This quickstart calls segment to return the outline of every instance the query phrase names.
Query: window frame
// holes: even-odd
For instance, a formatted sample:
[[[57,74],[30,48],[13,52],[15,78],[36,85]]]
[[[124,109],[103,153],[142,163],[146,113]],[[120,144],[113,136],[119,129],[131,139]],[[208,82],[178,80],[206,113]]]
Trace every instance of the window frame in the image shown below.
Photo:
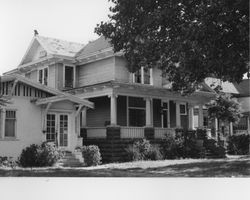
[[[161,118],[161,128],[170,128],[170,102],[168,101],[161,100],[161,113],[162,111]],[[164,110],[167,114],[167,127],[164,127],[164,118],[163,114]],[[164,108],[164,103],[168,104],[167,105],[167,108]]]
[[[187,115],[187,107],[186,103],[180,103],[179,106],[180,111],[180,115]],[[185,113],[181,113],[181,106],[185,106]]]
[[[4,122],[3,126],[4,124],[3,138],[6,139],[16,139],[17,137],[17,109],[14,109],[8,108],[6,109],[5,109],[4,113],[4,117],[3,121],[4,119]],[[6,113],[9,111],[13,111],[15,112],[15,116],[14,123],[15,121],[14,130],[14,136],[6,136],[6,119],[9,119],[6,117]]]
[[[72,67],[73,69],[73,88],[75,88],[76,84],[76,66],[71,64],[63,64],[63,88],[65,88],[65,67]]]
[[[129,105],[129,100],[130,96],[127,96],[127,126],[130,127],[144,127],[146,124],[146,105],[145,103],[145,107],[130,106]],[[133,110],[144,110],[145,112],[145,125],[143,126],[131,126],[130,123],[130,112],[131,108]],[[137,98],[143,98],[141,97],[134,97]]]
[[[44,85],[48,86],[49,74],[49,67],[47,66],[45,67],[38,68],[37,73],[37,82],[43,85]],[[45,84],[45,69],[47,69],[47,84]],[[42,84],[40,81],[40,71],[42,71]]]
[[[144,74],[145,70],[144,72],[145,68],[143,67],[142,67],[136,72],[132,73],[132,82],[136,84],[142,84],[149,85],[153,85],[153,68],[149,68],[149,83],[145,83],[145,78]],[[140,72],[140,78],[141,82],[136,82],[136,73],[137,73]]]

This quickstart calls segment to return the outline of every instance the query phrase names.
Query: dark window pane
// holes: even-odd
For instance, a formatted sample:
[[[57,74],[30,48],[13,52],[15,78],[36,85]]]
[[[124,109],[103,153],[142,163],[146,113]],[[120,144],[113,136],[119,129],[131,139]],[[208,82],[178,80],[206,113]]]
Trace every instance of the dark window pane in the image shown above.
[[[145,126],[145,110],[139,109],[129,109],[129,126],[136,126],[140,127]]]
[[[146,103],[143,98],[129,97],[129,107],[136,107],[145,108],[146,104]]]
[[[186,106],[184,104],[180,104],[180,114],[186,114]]]
[[[5,122],[5,137],[15,137],[15,120],[11,119],[6,119]]]
[[[65,66],[65,87],[68,88],[73,88],[73,82],[74,78],[73,67],[67,66]]]

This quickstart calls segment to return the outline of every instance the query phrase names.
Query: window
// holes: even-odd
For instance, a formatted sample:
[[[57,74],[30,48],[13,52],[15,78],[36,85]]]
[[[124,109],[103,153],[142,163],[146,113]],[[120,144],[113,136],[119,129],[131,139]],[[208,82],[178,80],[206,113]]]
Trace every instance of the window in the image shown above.
[[[74,71],[74,67],[72,66],[65,66],[64,69],[64,87],[67,88],[73,88],[74,86],[74,73],[75,75]]]
[[[145,126],[146,118],[146,111],[145,107],[146,105],[145,101],[141,98],[129,97],[128,100],[129,101],[128,104],[129,122],[129,126],[141,127]]]
[[[162,128],[167,128],[168,126],[168,103],[166,102],[162,102]]]
[[[6,110],[5,123],[5,137],[15,137],[16,135],[16,111],[10,110]]]
[[[41,69],[38,70],[38,82],[44,85],[48,85],[48,67]]]
[[[186,104],[180,104],[180,115],[187,115],[186,106]]]
[[[133,73],[133,83],[147,84],[151,84],[151,85],[153,84],[151,79],[152,73],[152,69],[147,69],[149,68],[140,67],[142,68],[137,71],[138,72]]]

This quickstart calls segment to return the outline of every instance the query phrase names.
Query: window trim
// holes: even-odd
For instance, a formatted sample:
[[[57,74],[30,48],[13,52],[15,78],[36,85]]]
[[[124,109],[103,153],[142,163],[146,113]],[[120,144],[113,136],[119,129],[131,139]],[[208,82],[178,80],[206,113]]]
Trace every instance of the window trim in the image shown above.
[[[145,107],[141,107],[129,106],[129,100],[130,96],[127,96],[127,127],[142,127],[140,126],[130,126],[130,119],[129,115],[130,109],[139,110],[145,110],[145,115],[146,113],[146,104]],[[141,97],[134,97],[137,98],[143,98]],[[146,122],[145,120],[145,124],[146,126]],[[145,117],[146,119],[146,116]]]
[[[140,73],[141,79],[141,83],[139,83],[135,82],[135,73],[137,72],[132,73],[132,82],[136,84],[142,84],[149,85],[153,85],[153,68],[150,68],[149,71],[149,84],[147,83],[145,83],[144,71],[144,67],[141,67],[140,69],[141,75]]]
[[[182,105],[186,106],[185,107],[185,113],[181,113],[181,108],[178,109],[180,109],[180,115],[187,115],[187,107],[186,103],[180,103],[179,105],[180,108],[181,106]]]
[[[164,121],[163,113],[161,115],[161,127],[164,128],[170,128],[170,102],[165,100],[166,101],[162,100],[161,99],[161,104],[162,112],[163,110],[167,111],[167,127],[164,127],[164,122],[163,119]],[[168,107],[167,109],[165,108],[163,108],[163,103],[167,103]]]
[[[50,85],[49,84],[49,66],[44,66],[46,67],[41,67],[37,69],[37,82],[43,85],[45,85],[44,82],[44,76],[45,72],[44,74],[45,69],[47,69],[47,85],[46,86]],[[42,83],[40,83],[39,78],[39,72],[42,71]]]
[[[4,139],[10,140],[11,139],[16,139],[17,137],[17,109],[14,109],[8,108],[4,110],[4,116],[3,121],[4,119],[3,128],[3,135],[2,135]],[[6,120],[6,112],[9,111],[15,111],[15,123],[14,132],[14,136],[6,136],[5,128]]]
[[[75,88],[76,84],[76,66],[71,64],[63,64],[63,88],[65,88],[65,68],[66,66],[74,68],[73,69],[73,88]]]

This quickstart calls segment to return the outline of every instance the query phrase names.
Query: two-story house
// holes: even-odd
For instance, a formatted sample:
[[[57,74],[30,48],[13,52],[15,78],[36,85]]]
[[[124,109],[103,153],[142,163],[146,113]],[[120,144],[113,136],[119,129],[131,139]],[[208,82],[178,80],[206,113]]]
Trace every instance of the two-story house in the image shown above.
[[[176,92],[171,91],[171,84],[161,70],[157,68],[147,69],[143,67],[135,73],[130,73],[127,67],[127,63],[121,51],[115,54],[109,42],[102,37],[85,45],[35,35],[20,64],[16,69],[5,73],[2,84],[6,83],[5,78],[13,76],[28,82],[30,87],[42,87],[45,91],[52,90],[55,92],[51,97],[37,96],[33,96],[29,99],[37,106],[40,106],[42,114],[41,119],[33,119],[37,124],[35,129],[34,124],[30,124],[30,118],[22,119],[22,125],[26,127],[25,132],[33,133],[36,129],[39,133],[44,135],[45,140],[55,141],[65,149],[71,150],[78,145],[76,139],[79,135],[76,130],[81,129],[87,138],[106,138],[110,131],[119,134],[119,138],[143,138],[146,132],[151,134],[156,138],[161,138],[167,133],[172,134],[175,128],[185,128],[194,129],[194,107],[198,107],[198,127],[203,127],[204,123],[203,116],[203,107],[210,99],[214,97],[214,91],[204,83],[199,90],[189,96],[183,96]],[[64,113],[72,113],[73,117],[69,120]],[[69,126],[71,123],[71,129],[61,130],[63,126]],[[0,144],[4,139],[4,130],[2,130],[2,139],[0,139]],[[21,128],[18,134],[25,135]],[[25,94],[29,90],[22,88]],[[12,87],[16,79],[13,78]],[[32,110],[26,112],[32,114]],[[53,107],[59,104],[56,109]],[[21,120],[16,117],[17,121]],[[11,105],[7,105],[7,109]]]

